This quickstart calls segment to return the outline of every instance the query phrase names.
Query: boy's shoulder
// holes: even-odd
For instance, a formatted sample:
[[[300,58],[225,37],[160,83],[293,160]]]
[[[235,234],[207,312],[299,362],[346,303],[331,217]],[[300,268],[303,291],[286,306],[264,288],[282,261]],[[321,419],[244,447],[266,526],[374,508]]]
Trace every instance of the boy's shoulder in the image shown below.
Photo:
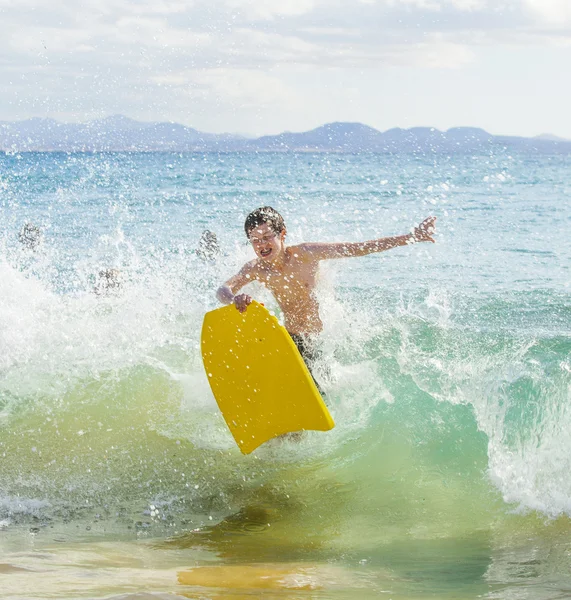
[[[251,260],[244,264],[242,268],[241,267],[240,272],[244,273],[248,273],[254,270],[258,267],[258,262],[259,262],[257,258]]]
[[[288,246],[287,250],[290,255],[295,258],[303,261],[310,260],[314,258],[313,253],[314,248],[317,244],[309,242],[304,242],[296,245]]]

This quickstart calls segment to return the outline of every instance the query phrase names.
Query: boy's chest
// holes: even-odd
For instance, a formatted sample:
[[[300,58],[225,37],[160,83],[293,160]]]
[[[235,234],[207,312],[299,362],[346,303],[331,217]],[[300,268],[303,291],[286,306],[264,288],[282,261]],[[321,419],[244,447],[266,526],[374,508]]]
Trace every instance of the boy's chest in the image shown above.
[[[269,289],[275,294],[281,296],[296,295],[311,292],[315,286],[317,270],[313,265],[302,265],[291,265],[278,272],[271,272],[263,273],[259,280]]]

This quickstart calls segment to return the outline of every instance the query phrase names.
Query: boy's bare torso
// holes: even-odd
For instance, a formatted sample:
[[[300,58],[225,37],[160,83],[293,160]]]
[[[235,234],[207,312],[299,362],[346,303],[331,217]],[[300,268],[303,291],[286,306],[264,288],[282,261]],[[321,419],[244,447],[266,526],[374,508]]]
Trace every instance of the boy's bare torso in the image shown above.
[[[432,235],[434,231],[435,217],[429,217],[416,227],[411,233],[361,242],[305,243],[294,246],[285,246],[286,230],[274,231],[270,225],[265,222],[254,227],[247,235],[255,250],[257,258],[247,263],[241,270],[217,290],[217,297],[224,304],[234,303],[239,312],[244,312],[252,299],[248,294],[238,293],[244,286],[253,281],[258,281],[268,288],[274,296],[283,312],[286,328],[291,334],[302,335],[310,335],[319,334],[323,328],[319,313],[319,305],[314,294],[320,260],[363,256],[418,242],[434,242]]]
[[[247,264],[243,271],[249,280],[256,280],[263,284],[273,295],[283,312],[286,329],[293,334],[319,334],[322,329],[322,324],[319,314],[319,304],[314,294],[317,281],[319,263],[301,246],[286,247],[283,262],[278,269],[272,264],[256,259]]]

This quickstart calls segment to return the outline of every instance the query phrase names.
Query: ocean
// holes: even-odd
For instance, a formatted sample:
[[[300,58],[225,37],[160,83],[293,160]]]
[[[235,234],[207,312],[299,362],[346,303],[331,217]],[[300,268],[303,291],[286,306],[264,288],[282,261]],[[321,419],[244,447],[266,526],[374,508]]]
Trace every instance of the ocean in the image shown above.
[[[0,156],[0,598],[14,600],[35,598],[139,600],[153,598],[266,599],[450,599],[539,600],[571,598],[571,156],[497,151],[493,154],[418,155],[298,153],[224,154],[125,153],[93,154],[25,153]],[[362,240],[405,233],[430,214],[437,216],[436,244],[419,244],[365,257],[323,263],[318,292],[324,325],[322,365],[316,369],[337,425],[331,432],[311,432],[300,441],[271,442],[247,457],[240,454],[215,405],[201,362],[199,343],[203,314],[216,307],[215,289],[254,255],[242,230],[246,214],[262,205],[272,205],[285,216],[288,242]],[[204,230],[215,232],[221,252],[207,261],[196,252]],[[276,304],[263,288],[252,285],[250,293],[279,315]]]

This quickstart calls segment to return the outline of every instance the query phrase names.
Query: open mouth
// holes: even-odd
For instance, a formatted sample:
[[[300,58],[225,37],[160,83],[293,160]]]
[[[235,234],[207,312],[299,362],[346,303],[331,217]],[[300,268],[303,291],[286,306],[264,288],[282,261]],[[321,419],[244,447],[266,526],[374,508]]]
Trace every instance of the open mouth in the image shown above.
[[[271,248],[269,249],[260,250],[260,255],[263,257],[267,257],[271,254],[272,250]]]

